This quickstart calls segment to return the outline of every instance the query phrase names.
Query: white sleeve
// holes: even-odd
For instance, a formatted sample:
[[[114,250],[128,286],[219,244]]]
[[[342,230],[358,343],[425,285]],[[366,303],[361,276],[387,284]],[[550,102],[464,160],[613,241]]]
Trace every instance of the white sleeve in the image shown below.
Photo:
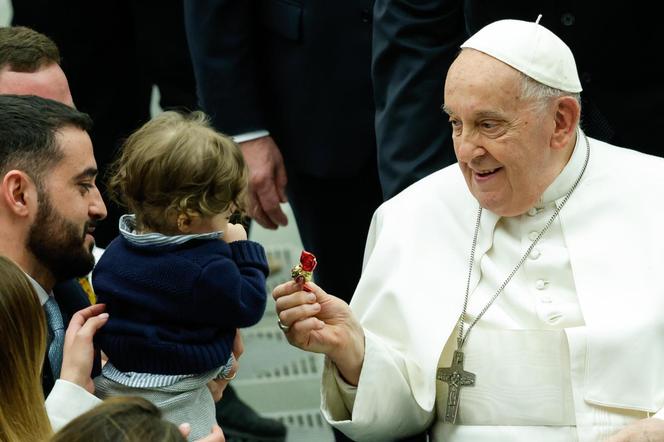
[[[363,441],[388,441],[417,433],[428,427],[433,418],[433,411],[423,410],[414,399],[405,373],[406,369],[402,359],[394,350],[383,344],[377,336],[365,331],[365,356],[357,390],[347,384],[335,373],[336,369],[332,363],[327,360],[323,373],[321,392],[322,396],[321,407],[323,415],[328,422],[354,440]]]
[[[324,415],[329,422],[346,421],[350,421],[357,390],[357,387],[351,385],[345,382],[341,376],[336,366],[326,357],[321,388],[321,394],[323,398],[323,403],[322,410]]]
[[[266,130],[257,130],[249,132],[239,134],[232,136],[233,141],[239,144],[245,142],[250,141],[270,135],[270,133]]]
[[[101,400],[83,388],[73,383],[58,378],[45,403],[47,413],[50,420],[53,431],[57,431],[63,427],[72,420],[82,414],[88,411],[101,402]]]

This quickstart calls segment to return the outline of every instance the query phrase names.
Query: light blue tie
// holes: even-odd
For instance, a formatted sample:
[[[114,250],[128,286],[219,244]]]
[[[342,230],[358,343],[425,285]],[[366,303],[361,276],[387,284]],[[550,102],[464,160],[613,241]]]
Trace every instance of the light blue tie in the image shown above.
[[[49,329],[49,334],[48,357],[54,379],[58,379],[60,375],[62,360],[65,332],[63,319],[57,303],[53,296],[49,296],[48,301],[44,304],[44,308]]]

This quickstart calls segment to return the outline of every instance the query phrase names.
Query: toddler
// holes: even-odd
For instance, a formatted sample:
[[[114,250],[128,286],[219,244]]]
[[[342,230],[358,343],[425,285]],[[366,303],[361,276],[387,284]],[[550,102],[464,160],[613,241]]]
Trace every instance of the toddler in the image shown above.
[[[106,303],[109,321],[95,338],[109,360],[95,382],[98,396],[137,395],[149,400],[161,409],[165,418],[177,424],[188,422],[192,425],[191,440],[209,435],[215,421],[214,402],[206,384],[218,377],[229,379],[233,361],[232,348],[237,328],[251,326],[260,320],[265,310],[268,267],[264,249],[258,244],[248,240],[243,225],[228,222],[232,213],[243,210],[247,184],[247,170],[239,148],[231,139],[213,130],[201,111],[185,115],[174,112],[165,112],[151,120],[128,138],[114,167],[109,186],[113,199],[128,207],[131,214],[123,215],[119,222],[120,235],[109,244],[93,271],[92,282],[99,303]]]

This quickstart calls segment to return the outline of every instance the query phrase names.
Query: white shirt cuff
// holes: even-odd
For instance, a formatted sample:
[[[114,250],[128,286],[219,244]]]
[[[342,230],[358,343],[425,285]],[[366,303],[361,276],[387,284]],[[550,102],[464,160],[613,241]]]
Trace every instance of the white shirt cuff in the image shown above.
[[[233,142],[240,143],[250,141],[270,135],[270,133],[266,130],[257,130],[249,132],[232,136]]]
[[[350,415],[352,415],[353,408],[357,392],[357,387],[347,383],[343,378],[339,372],[338,368],[333,364],[331,364],[333,368],[333,372],[340,396],[344,404]]]
[[[63,427],[72,420],[91,409],[101,402],[101,400],[83,388],[73,383],[58,378],[45,403],[46,409],[53,431],[57,431]]]

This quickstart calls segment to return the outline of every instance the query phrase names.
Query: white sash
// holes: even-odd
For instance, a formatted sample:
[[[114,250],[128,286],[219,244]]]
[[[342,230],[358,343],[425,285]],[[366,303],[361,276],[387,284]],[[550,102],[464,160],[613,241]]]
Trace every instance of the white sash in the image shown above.
[[[461,387],[459,409],[456,425],[444,424],[441,419],[447,399],[447,383],[436,381],[436,407],[438,420],[433,429],[434,440],[451,442],[460,441],[532,441],[559,442],[576,441],[575,417],[567,339],[564,330],[497,330],[484,328],[479,322],[472,332],[464,348],[465,357],[464,370],[476,374],[475,386]],[[454,337],[448,341],[441,357],[439,367],[449,366],[456,343]]]
[[[495,330],[482,327],[480,321],[474,329],[465,346],[464,370],[477,374],[474,387],[461,387],[459,411],[456,424],[446,424],[442,422],[443,411],[447,400],[447,384],[436,381],[436,406],[437,420],[432,429],[433,442],[529,442],[535,440],[543,442],[601,441],[638,419],[647,418],[647,413],[634,410],[599,407],[584,400],[587,379],[585,371],[586,355],[586,327],[575,327],[562,330]],[[440,359],[439,367],[449,367],[456,344],[456,335],[448,340]]]

